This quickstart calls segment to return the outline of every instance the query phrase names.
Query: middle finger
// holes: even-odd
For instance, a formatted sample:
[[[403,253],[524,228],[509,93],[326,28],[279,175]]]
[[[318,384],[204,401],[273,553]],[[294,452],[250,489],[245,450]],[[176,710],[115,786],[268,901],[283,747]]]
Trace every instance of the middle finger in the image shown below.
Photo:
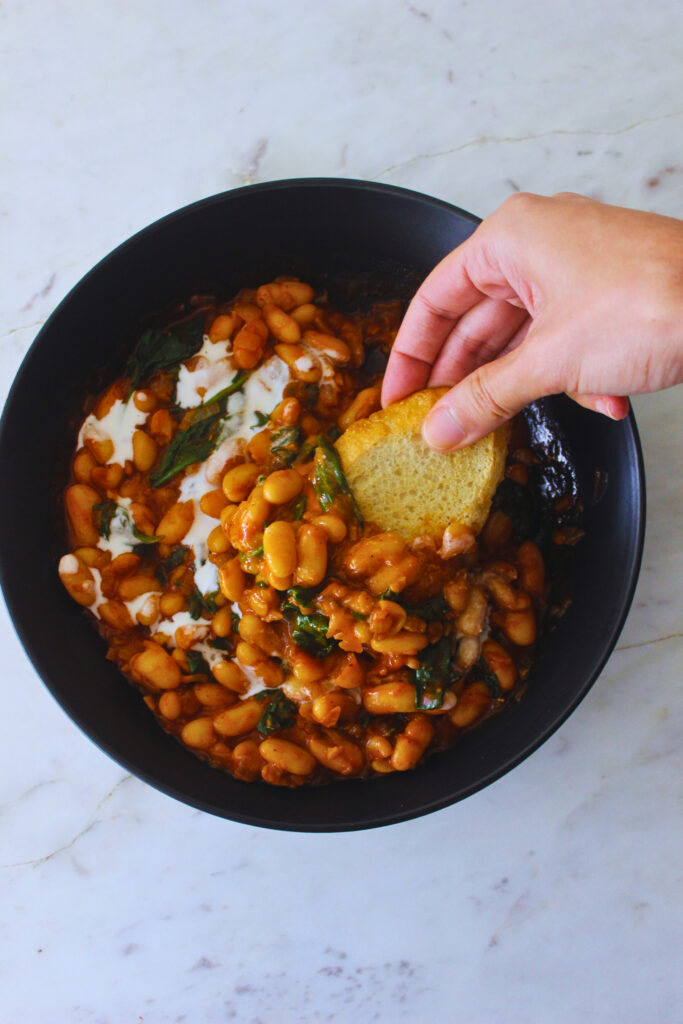
[[[503,300],[485,297],[460,317],[444,343],[432,370],[429,380],[429,387],[456,384],[475,369],[499,355],[528,318],[527,312]]]

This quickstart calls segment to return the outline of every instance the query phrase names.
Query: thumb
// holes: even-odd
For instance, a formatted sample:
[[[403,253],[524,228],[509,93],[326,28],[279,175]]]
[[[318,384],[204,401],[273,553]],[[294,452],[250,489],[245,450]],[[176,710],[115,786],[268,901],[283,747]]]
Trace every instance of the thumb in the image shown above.
[[[473,371],[446,394],[434,407],[424,421],[422,432],[425,442],[434,449],[444,451],[474,443],[510,419],[533,400],[550,393],[552,389],[545,388],[533,372],[533,361],[528,358],[521,346]]]

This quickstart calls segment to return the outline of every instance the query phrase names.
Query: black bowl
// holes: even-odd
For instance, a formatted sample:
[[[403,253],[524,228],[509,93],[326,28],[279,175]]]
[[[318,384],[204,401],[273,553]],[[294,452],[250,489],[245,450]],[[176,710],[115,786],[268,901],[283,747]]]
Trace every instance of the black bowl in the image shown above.
[[[119,375],[126,354],[148,316],[196,292],[219,290],[227,294],[288,272],[317,283],[330,279],[334,301],[353,303],[374,293],[409,294],[439,259],[473,232],[478,222],[474,216],[433,198],[389,186],[335,179],[285,181],[242,188],[193,204],[147,227],[106,257],[70,292],[40,331],[17,374],[0,423],[0,471],[5,499],[0,505],[0,577],[14,625],[39,675],[73,720],[105,751],[129,771],[177,799],[217,815],[260,826],[305,831],[351,830],[389,824],[442,808],[491,783],[534,751],[577,706],[601,671],[624,623],[637,579],[644,533],[644,478],[639,441],[633,415],[619,424],[589,413],[563,398],[549,400],[550,410],[571,449],[586,514],[586,536],[577,549],[573,603],[533,670],[522,700],[413,772],[292,791],[260,783],[244,784],[200,761],[160,728],[136,692],[104,657],[105,646],[80,608],[67,595],[57,576],[57,563],[66,546],[60,501],[84,394]],[[606,474],[607,485],[597,503],[593,491],[595,473]]]

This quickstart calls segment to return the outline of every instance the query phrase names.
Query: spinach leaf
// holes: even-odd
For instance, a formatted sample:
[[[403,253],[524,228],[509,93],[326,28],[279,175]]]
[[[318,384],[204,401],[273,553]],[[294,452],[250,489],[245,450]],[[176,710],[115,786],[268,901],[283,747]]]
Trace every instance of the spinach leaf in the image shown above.
[[[215,590],[217,591],[210,592],[203,595],[203,603],[206,610],[212,615],[216,614],[219,608],[216,602],[216,597],[220,594],[220,590]]]
[[[265,426],[269,421],[270,417],[259,410],[255,410],[254,415],[256,422],[249,429],[254,430],[258,427]]]
[[[535,496],[530,488],[506,477],[499,485],[494,495],[492,507],[503,510],[512,520],[512,532],[515,543],[520,543],[532,537],[536,528],[538,513],[538,504]]]
[[[126,368],[126,373],[131,379],[131,391],[138,389],[145,381],[158,371],[174,366],[195,354],[202,345],[204,314],[199,314],[194,317],[162,330],[150,329],[143,332],[129,358]]]
[[[132,531],[139,543],[147,545],[148,544],[154,544],[159,542],[160,538],[155,536],[146,534],[139,530],[136,525],[132,524]]]
[[[316,406],[319,398],[319,386],[316,384],[308,382],[301,385],[298,397],[301,404],[305,407],[312,409]]]
[[[317,446],[315,458],[315,472],[313,480],[313,487],[319,502],[324,511],[328,511],[339,497],[347,501],[360,527],[365,524],[359,508],[342,470],[340,458],[338,452],[326,437],[320,435],[317,440]]]
[[[186,655],[189,669],[191,674],[200,674],[211,675],[210,666],[200,652],[192,650],[187,650]]]
[[[184,562],[185,555],[188,549],[184,546],[179,546],[173,550],[169,556],[165,560],[163,564],[165,569],[169,572],[176,568]]]
[[[450,681],[451,657],[451,636],[445,636],[435,644],[429,646],[422,653],[420,667],[413,672],[413,680],[416,690],[416,708],[423,710],[434,710],[443,706],[445,689]]]
[[[286,591],[286,602],[296,605],[300,611],[309,612],[314,610],[313,600],[316,593],[315,589],[299,586],[294,586]]]
[[[298,426],[287,426],[279,429],[272,434],[272,450],[276,451],[293,444],[297,444],[302,435],[302,429]]]
[[[291,506],[292,514],[295,521],[302,519],[305,511],[306,511],[307,501],[304,494],[298,496]]]
[[[99,534],[105,539],[109,539],[111,531],[111,523],[119,507],[115,501],[107,499],[94,505],[92,510],[93,512],[93,522]]]
[[[253,558],[259,558],[263,556],[264,550],[263,541],[256,548],[248,552],[240,552],[238,556],[239,561],[243,564]]]
[[[283,398],[292,397],[296,397],[302,406],[311,410],[316,406],[319,396],[319,388],[317,384],[292,381],[284,387]]]
[[[130,514],[126,508],[109,499],[93,505],[93,520],[100,535],[106,539],[110,539],[112,523],[114,519],[118,518],[131,529],[133,535],[141,545],[154,544],[159,542],[159,538],[146,534],[139,530],[132,520]]]
[[[308,439],[301,447],[294,461],[299,462],[306,462],[313,454],[316,448],[317,444],[316,440]]]
[[[220,404],[222,416],[226,415],[227,399],[233,394],[240,390],[250,374],[247,371],[241,370],[236,373],[230,384],[215,395],[211,397],[206,406],[200,406],[199,409],[206,408],[216,403]]]
[[[150,481],[155,488],[161,487],[187,466],[195,462],[203,462],[211,453],[215,447],[221,415],[218,409],[214,414],[194,422],[176,434],[167,447],[159,465],[150,475]]]
[[[490,667],[482,654],[475,665],[475,674],[479,675],[481,679],[487,686],[491,692],[491,696],[495,699],[501,699],[503,695],[497,676]]]
[[[210,455],[217,443],[221,421],[225,416],[228,397],[240,389],[249,375],[245,371],[239,371],[228,386],[212,398],[209,403],[200,406],[193,410],[189,424],[177,433],[166,448],[159,465],[150,475],[150,481],[154,487],[161,487],[187,466],[195,462],[202,462]]]
[[[291,465],[297,457],[298,453],[298,446],[303,436],[303,432],[300,426],[282,427],[273,433],[271,440],[271,451],[278,461],[287,466]]]
[[[189,613],[193,619],[198,619],[204,612],[211,616],[215,614],[218,610],[218,606],[215,602],[215,598],[221,591],[211,592],[203,595],[196,585],[194,590],[187,599]]]
[[[288,728],[296,723],[297,713],[297,705],[287,698],[281,690],[276,690],[265,690],[255,695],[257,699],[267,699],[268,703],[265,707],[257,727],[258,731],[263,735],[269,735],[275,731]]]
[[[188,608],[191,618],[195,620],[201,616],[204,609],[203,601],[201,593],[195,585],[194,591],[188,596],[187,600]]]
[[[292,636],[294,641],[301,649],[315,657],[322,658],[330,654],[337,647],[337,641],[332,638],[327,638],[327,633],[329,626],[329,620],[321,613],[317,612],[307,615],[299,613],[291,620]]]
[[[167,558],[157,565],[155,575],[161,584],[165,586],[172,571],[184,562],[185,554],[188,548],[181,546],[175,548]]]
[[[319,658],[325,657],[337,647],[337,641],[327,636],[330,621],[321,613],[313,610],[312,599],[314,592],[300,587],[295,587],[287,592],[287,599],[282,607],[283,616],[289,622],[292,636],[295,644],[307,653]]]
[[[227,638],[212,638],[207,641],[210,647],[214,649],[226,652],[229,652],[231,648],[229,642]]]

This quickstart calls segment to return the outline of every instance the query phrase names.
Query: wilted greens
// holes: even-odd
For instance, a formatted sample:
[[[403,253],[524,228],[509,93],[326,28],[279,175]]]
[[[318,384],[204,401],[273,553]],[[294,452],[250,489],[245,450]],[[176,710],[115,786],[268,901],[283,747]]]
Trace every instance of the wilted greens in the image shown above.
[[[317,441],[313,487],[319,502],[324,511],[328,511],[339,497],[348,504],[361,529],[365,523],[355,498],[349,486],[342,469],[339,455],[333,444],[324,436],[320,435]]]
[[[139,339],[127,363],[126,373],[131,379],[131,391],[137,390],[143,383],[160,370],[169,368],[191,357],[202,347],[204,314],[198,314],[192,318],[181,322],[163,330],[155,329],[146,330]]]
[[[443,707],[445,690],[451,679],[451,661],[452,653],[450,636],[444,636],[436,643],[424,649],[421,653],[420,666],[413,673],[413,680],[416,690],[416,707],[421,710],[433,710]]]
[[[295,703],[288,699],[280,689],[267,689],[255,694],[256,699],[268,702],[265,707],[258,724],[257,729],[263,735],[268,735],[275,731],[287,728],[295,724],[297,716],[297,707]]]
[[[290,466],[298,456],[298,447],[303,436],[303,432],[300,426],[289,426],[278,429],[272,434],[271,443],[271,451],[277,462],[284,466]]]
[[[109,499],[93,505],[93,520],[100,535],[106,539],[110,539],[112,522],[117,518],[128,528],[140,544],[158,544],[159,538],[142,532],[132,520],[130,514],[126,508]]]
[[[150,481],[154,487],[161,487],[187,466],[197,462],[202,462],[211,454],[218,440],[221,422],[226,414],[227,399],[241,388],[249,375],[241,370],[233,379],[230,385],[217,394],[206,404],[199,406],[191,412],[187,426],[176,434],[165,450],[159,466],[150,474]]]
[[[188,650],[186,653],[187,660],[190,673],[194,675],[199,674],[211,675],[210,666],[200,652],[193,650]]]
[[[327,637],[327,632],[329,628],[329,621],[322,613],[315,611],[312,602],[313,592],[301,587],[294,587],[286,592],[286,600],[282,607],[282,611],[290,626],[293,640],[301,649],[315,657],[322,658],[331,653],[337,645],[336,640]]]

